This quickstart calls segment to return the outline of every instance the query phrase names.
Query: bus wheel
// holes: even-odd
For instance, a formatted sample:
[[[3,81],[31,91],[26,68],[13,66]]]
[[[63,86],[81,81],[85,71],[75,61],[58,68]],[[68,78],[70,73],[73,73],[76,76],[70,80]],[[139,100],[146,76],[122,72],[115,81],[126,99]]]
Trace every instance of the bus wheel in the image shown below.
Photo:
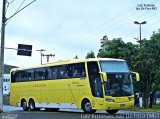
[[[118,109],[114,109],[116,110],[106,110],[108,113],[112,115],[118,112]]]
[[[30,109],[27,107],[27,103],[25,99],[21,101],[21,105],[24,111],[28,111]]]
[[[86,113],[90,113],[89,114],[97,112],[95,111],[97,110],[93,110],[92,107],[92,106],[89,100],[84,100],[82,103],[82,108],[85,114]]]
[[[38,109],[35,107],[35,103],[33,99],[30,99],[29,102],[29,109],[32,111],[36,111]]]

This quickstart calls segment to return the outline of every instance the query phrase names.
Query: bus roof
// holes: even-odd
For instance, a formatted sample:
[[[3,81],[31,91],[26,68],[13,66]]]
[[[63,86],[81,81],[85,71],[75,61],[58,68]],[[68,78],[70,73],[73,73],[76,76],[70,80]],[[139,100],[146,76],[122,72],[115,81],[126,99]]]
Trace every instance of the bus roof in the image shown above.
[[[78,59],[64,60],[65,61],[60,60],[55,62],[52,62],[44,64],[37,66],[22,68],[13,68],[11,71],[21,70],[26,69],[39,68],[40,67],[53,66],[66,64],[70,64],[75,63],[82,62],[97,61],[126,61],[122,59],[108,58],[90,58],[88,59]]]
[[[56,62],[52,62],[44,64],[43,65],[53,64],[58,63],[64,63],[62,62],[67,63],[65,62],[72,63],[79,62],[83,62],[87,61],[85,62],[90,61],[126,61],[122,59],[108,58],[90,58],[88,59],[78,59],[64,60],[65,61],[61,60]]]

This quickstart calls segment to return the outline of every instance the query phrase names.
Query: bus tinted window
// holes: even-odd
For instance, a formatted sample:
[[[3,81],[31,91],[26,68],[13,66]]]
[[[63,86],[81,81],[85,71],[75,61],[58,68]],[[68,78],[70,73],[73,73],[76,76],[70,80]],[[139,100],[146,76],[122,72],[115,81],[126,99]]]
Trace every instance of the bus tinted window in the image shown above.
[[[85,67],[84,63],[78,63],[76,64],[72,64],[72,76],[73,78],[84,77],[86,76],[85,71]]]
[[[23,82],[28,81],[27,75],[27,71],[19,71],[19,75],[17,79],[17,82]]]
[[[46,72],[45,68],[38,68],[40,69],[35,69],[35,80],[44,80],[46,78],[46,74],[45,70]]]
[[[85,64],[83,63],[76,63],[74,64],[64,65],[54,66],[38,68],[34,69],[30,69],[17,71],[13,71],[11,74],[12,78],[12,82],[22,82],[33,81],[50,80],[59,79],[76,78],[84,77],[86,76],[85,69]]]
[[[11,74],[11,82],[13,82],[11,83],[16,82],[16,72],[14,70]]]
[[[63,66],[58,66],[57,69],[57,78],[60,79],[70,78],[70,75],[68,75],[72,73],[70,73],[70,69],[68,65],[61,65]]]
[[[57,67],[50,67],[50,71],[51,79],[57,79]]]
[[[26,81],[33,81],[34,79],[34,70],[27,70],[27,78],[28,80]]]
[[[103,72],[111,73],[118,72],[129,72],[129,69],[125,61],[101,61],[100,64]]]

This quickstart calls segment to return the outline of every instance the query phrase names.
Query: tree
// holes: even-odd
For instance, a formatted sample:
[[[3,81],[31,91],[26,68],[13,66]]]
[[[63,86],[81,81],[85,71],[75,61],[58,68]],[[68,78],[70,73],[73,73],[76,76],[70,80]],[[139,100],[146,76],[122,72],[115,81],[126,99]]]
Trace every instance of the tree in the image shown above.
[[[154,31],[150,39],[150,40],[145,41],[142,51],[143,57],[143,70],[145,71],[144,74],[146,82],[144,81],[146,85],[146,90],[149,92],[151,92],[150,98],[150,102],[149,107],[152,108],[153,98],[153,97],[156,92],[156,91],[160,89],[160,62],[159,64],[160,60],[160,30],[158,30],[157,33],[155,32]]]
[[[101,45],[101,49],[100,49],[98,54],[97,57],[113,58],[120,58],[120,51],[124,48],[125,44],[122,40],[122,38],[115,38],[112,40],[110,40],[106,39],[108,40],[104,42],[106,43],[105,46]]]
[[[101,45],[102,50],[105,50],[106,47],[108,42],[108,37],[105,35],[106,36],[102,36],[104,37],[100,40],[101,42],[100,41]]]
[[[95,58],[95,55],[93,51],[91,49],[91,52],[88,52],[86,58],[86,59],[91,58]]]
[[[131,42],[125,43],[123,42],[121,38],[113,38],[113,40],[108,40],[108,39],[105,35],[101,40],[101,49],[99,50],[98,57],[104,57],[109,58],[107,57],[116,58],[125,59],[130,69],[130,70],[134,70],[140,73],[140,82],[135,82],[136,84],[135,86],[136,92],[142,92],[143,94],[143,105],[146,109],[148,105],[148,94],[150,91],[150,102],[149,107],[152,107],[153,97],[156,91],[159,90],[160,90],[160,58],[160,30],[156,31],[158,32],[154,32],[149,40],[145,39],[142,39],[140,43],[142,43],[140,45],[129,43]],[[142,45],[141,46],[141,47],[138,46]]]
[[[73,59],[78,59],[78,58],[77,54]]]

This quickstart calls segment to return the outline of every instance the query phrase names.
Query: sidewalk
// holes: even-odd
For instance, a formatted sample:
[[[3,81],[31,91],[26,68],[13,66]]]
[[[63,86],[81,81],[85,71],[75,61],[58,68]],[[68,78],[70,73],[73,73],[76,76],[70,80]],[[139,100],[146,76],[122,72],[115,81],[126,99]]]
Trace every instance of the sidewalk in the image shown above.
[[[22,108],[21,107],[17,107],[6,105],[4,105],[3,108],[3,112],[8,112],[13,111],[22,110]]]

